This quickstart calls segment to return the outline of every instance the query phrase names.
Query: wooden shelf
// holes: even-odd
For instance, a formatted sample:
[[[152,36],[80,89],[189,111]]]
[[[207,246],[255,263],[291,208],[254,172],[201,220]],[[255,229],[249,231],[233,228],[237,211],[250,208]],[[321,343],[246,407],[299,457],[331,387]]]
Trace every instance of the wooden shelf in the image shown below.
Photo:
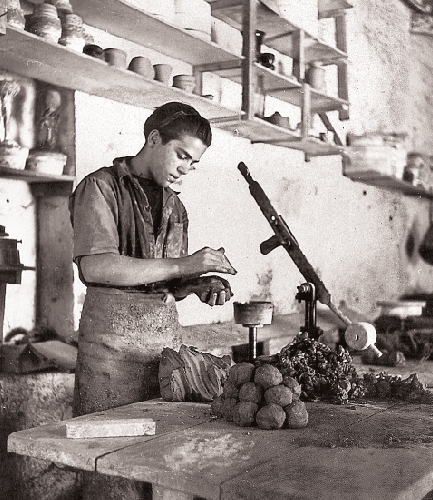
[[[195,36],[188,31],[162,21],[129,4],[126,0],[73,0],[74,13],[82,17],[85,23],[114,35],[128,40],[166,55],[194,65],[222,61],[239,57],[234,55],[212,42],[208,42]]]
[[[349,178],[354,181],[392,191],[398,191],[402,193],[407,196],[412,196],[433,199],[433,191],[428,191],[422,187],[414,186],[402,180],[389,176],[383,176],[375,178],[358,178],[354,176],[349,176],[345,175]]]
[[[257,117],[250,120],[244,119],[239,116],[235,119],[230,119],[224,120],[216,119],[214,122],[217,127],[230,132],[235,136],[247,138],[253,143],[265,143],[288,148],[301,150],[310,156],[319,156],[336,155],[341,154],[344,148],[330,143],[327,143],[313,137],[305,138],[300,137],[299,133],[277,126]]]
[[[293,58],[296,53],[296,44],[290,35],[298,32],[300,28],[288,20],[278,16],[275,0],[266,0],[266,5],[259,1],[256,25],[266,34],[263,44]],[[340,63],[347,60],[347,54],[335,47],[332,47],[306,33],[305,42],[305,63],[319,61],[325,64]],[[220,19],[239,30],[242,28],[242,4],[238,2],[234,5],[222,8],[223,1],[211,3],[213,16]],[[217,8],[219,3],[221,8]]]
[[[152,109],[168,101],[180,100],[193,106],[207,118],[235,115],[238,112],[220,106],[207,99],[173,87],[169,87],[157,81],[148,79],[129,70],[125,70],[114,67],[103,61],[77,52],[61,45],[47,42],[40,38],[25,31],[9,27],[6,35],[0,38],[0,63],[2,68],[26,77],[38,79],[55,85],[83,92],[134,106]]]
[[[58,182],[75,182],[75,177],[73,176],[64,175],[58,176],[59,175],[53,176],[49,175],[31,171],[25,169],[23,170],[18,170],[5,167],[0,167],[0,177],[21,180],[23,180],[29,183],[35,183]]]
[[[343,11],[348,9],[353,8],[353,5],[348,2],[344,0],[319,0],[318,4],[319,10],[319,19],[324,18],[335,17],[339,15]]]

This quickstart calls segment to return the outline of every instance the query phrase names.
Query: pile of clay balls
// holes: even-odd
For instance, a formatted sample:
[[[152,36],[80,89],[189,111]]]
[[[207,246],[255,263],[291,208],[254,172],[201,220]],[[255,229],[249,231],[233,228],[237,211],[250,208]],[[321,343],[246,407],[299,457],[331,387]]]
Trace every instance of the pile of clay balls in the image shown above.
[[[224,384],[222,394],[212,401],[211,408],[212,413],[218,417],[231,421],[240,426],[245,427],[257,425],[260,429],[301,428],[306,427],[308,423],[308,413],[304,402],[300,401],[301,385],[293,378],[282,374],[278,368],[270,364],[264,364],[258,367],[250,363],[243,362],[233,365],[230,369],[228,378]]]

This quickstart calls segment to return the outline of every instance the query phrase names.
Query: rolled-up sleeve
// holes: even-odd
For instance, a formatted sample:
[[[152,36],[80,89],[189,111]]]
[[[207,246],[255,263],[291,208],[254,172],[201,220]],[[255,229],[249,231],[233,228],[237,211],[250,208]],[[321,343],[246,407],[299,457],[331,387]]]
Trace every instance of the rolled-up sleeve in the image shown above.
[[[83,180],[77,187],[70,199],[69,206],[74,233],[74,261],[76,262],[79,257],[87,255],[95,255],[105,253],[112,253],[119,254],[119,239],[117,227],[118,217],[118,209],[113,188],[103,179],[90,177]]]

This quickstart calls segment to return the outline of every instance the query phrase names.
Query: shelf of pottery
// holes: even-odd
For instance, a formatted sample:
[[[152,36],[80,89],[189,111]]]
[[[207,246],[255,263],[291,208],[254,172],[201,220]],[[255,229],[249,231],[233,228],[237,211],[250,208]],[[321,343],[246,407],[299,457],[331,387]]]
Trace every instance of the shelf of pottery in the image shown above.
[[[328,25],[330,42],[319,41],[319,27],[333,18],[318,19],[351,7],[343,0],[308,0],[308,9],[294,9],[291,0],[222,0],[211,2],[203,0],[77,0],[47,0],[43,3],[14,0],[6,0],[8,4],[8,25],[6,35],[0,37],[1,69],[60,87],[84,92],[135,106],[151,109],[171,100],[181,100],[194,106],[217,126],[256,142],[263,142],[300,149],[311,155],[338,154],[340,149],[327,129],[313,137],[310,117],[322,115],[328,111],[346,109],[348,105],[347,99],[325,90],[323,76],[333,66],[338,69],[345,63],[346,54],[336,46],[334,29]],[[171,68],[138,54],[129,61],[124,51],[115,47],[100,47],[97,40],[86,34],[86,26],[91,26],[188,64],[192,70],[186,75],[170,74]],[[283,123],[274,120],[285,111],[287,105],[295,117],[284,116]],[[249,50],[243,57],[241,28],[248,42]],[[259,55],[256,32],[260,28],[261,35]],[[278,107],[278,114],[271,113],[273,105]],[[246,21],[250,25],[246,33],[243,25]],[[299,19],[289,20],[297,12]]]

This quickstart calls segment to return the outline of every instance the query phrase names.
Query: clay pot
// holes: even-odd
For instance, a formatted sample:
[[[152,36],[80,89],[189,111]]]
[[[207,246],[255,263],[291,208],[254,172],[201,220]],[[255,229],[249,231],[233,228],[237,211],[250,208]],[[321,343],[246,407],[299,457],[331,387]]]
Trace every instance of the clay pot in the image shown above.
[[[83,49],[83,53],[92,57],[106,61],[105,60],[105,53],[104,49],[94,44],[86,44]]]
[[[149,79],[154,79],[154,69],[150,59],[141,56],[137,56],[132,59],[129,64],[128,69]]]
[[[66,164],[67,156],[60,152],[52,151],[32,150],[28,156],[27,161],[26,169],[36,172],[51,175],[62,175]]]
[[[62,33],[61,22],[57,14],[56,6],[44,3],[36,5],[33,14],[28,18],[26,30],[52,43],[58,43]]]
[[[153,66],[154,70],[154,79],[168,85],[172,72],[172,66],[168,64],[157,64]]]
[[[326,92],[325,72],[325,68],[321,66],[313,65],[308,69],[307,76],[307,81],[310,86],[322,92]]]
[[[20,0],[7,0],[7,17],[8,25],[16,28],[23,29],[25,28],[25,19],[23,10],[21,9]]]
[[[173,77],[173,86],[179,88],[188,92],[192,93],[195,87],[195,77],[190,75],[177,75]]]
[[[74,50],[81,52],[86,44],[82,18],[74,14],[65,14],[62,18],[62,35],[60,39],[59,38],[59,43],[68,47]]]
[[[126,52],[121,49],[115,48],[108,48],[104,50],[105,61],[111,65],[119,68],[126,69],[127,64],[126,59],[127,55]]]

